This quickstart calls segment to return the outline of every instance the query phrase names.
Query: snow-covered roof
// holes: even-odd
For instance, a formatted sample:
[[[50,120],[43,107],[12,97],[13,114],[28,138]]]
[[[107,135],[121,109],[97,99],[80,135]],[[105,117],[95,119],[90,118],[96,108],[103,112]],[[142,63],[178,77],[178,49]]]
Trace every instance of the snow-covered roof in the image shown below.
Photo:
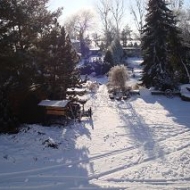
[[[43,100],[37,105],[41,106],[54,107],[64,107],[71,101],[69,100]]]
[[[89,51],[99,51],[101,49],[98,47],[94,47],[89,49],[91,50]]]
[[[75,39],[71,39],[71,42],[74,43],[80,43],[80,41]]]
[[[181,85],[181,86],[180,89],[181,87],[180,91],[181,95],[185,97],[190,99],[190,84],[183,84],[185,85]]]
[[[85,92],[86,90],[87,89],[77,88],[69,88],[68,87],[67,92]]]

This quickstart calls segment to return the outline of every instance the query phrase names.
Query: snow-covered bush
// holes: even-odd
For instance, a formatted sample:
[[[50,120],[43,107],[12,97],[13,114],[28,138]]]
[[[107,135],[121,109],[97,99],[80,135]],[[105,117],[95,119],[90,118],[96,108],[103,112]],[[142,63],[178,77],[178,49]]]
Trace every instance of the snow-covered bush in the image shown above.
[[[108,77],[110,86],[114,89],[122,90],[124,92],[126,89],[126,82],[129,78],[129,76],[127,68],[123,65],[118,65],[113,67],[112,67],[109,73],[109,76]]]
[[[186,100],[190,101],[190,84],[183,84],[185,85],[181,85],[180,90],[180,92],[182,100]]]
[[[96,82],[88,81],[87,82],[85,86],[86,88],[92,92],[96,92],[98,90],[99,86],[100,85]]]

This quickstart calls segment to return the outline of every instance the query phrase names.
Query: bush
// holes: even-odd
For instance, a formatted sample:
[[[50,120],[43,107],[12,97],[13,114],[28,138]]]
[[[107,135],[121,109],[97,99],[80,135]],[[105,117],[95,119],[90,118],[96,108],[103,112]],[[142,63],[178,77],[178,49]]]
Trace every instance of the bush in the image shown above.
[[[18,127],[19,125],[18,120],[14,114],[13,113],[10,102],[9,101],[7,94],[8,94],[6,89],[0,88],[0,133],[17,133],[18,131]]]
[[[18,88],[12,89],[12,90],[9,95],[9,98],[11,102],[11,105],[12,109],[19,120],[20,123],[29,123],[27,124],[39,123],[43,122],[44,116],[44,109],[39,106],[38,105],[39,102],[44,99],[47,99],[48,95],[48,93],[46,89],[43,89],[41,85],[33,85],[28,89],[22,89]]]
[[[109,69],[110,71],[111,65],[111,64],[107,62],[101,63],[103,62],[100,62],[96,61],[98,62],[89,63],[79,68],[81,76],[82,75],[89,75],[94,72],[95,73],[97,74],[95,75],[103,75],[107,73],[108,73]]]
[[[126,86],[126,82],[129,78],[129,76],[127,68],[123,65],[119,65],[112,67],[109,73],[108,79],[111,87],[114,89],[122,90],[124,93]]]
[[[28,93],[21,103],[20,109],[19,118],[22,123],[32,124],[37,123],[42,123],[44,118],[45,110],[44,111],[43,107],[38,106],[38,104],[42,99],[39,97],[33,92],[28,92]]]

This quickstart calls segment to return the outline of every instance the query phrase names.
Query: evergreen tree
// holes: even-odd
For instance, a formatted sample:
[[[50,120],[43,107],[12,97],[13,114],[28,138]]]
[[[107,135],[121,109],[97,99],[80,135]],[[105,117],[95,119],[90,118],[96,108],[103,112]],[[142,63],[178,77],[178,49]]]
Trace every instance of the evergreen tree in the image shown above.
[[[108,62],[109,63],[113,66],[118,64],[122,64],[122,60],[124,56],[124,52],[122,47],[120,43],[120,40],[117,38],[114,39],[116,40],[113,40],[110,46],[109,46],[107,51],[106,54],[104,61]]]
[[[171,10],[169,10],[165,1],[166,0],[149,0],[148,7],[148,12],[146,16],[146,23],[144,27],[143,33],[142,44],[143,56],[144,60],[142,64],[144,68],[142,79],[143,84],[147,86],[147,87],[154,86],[158,88],[162,88],[165,86],[174,86],[176,71],[184,70],[181,60],[183,59],[183,49],[180,37],[179,36],[179,31],[176,25],[176,21],[174,16]]]
[[[56,27],[51,31],[49,35],[47,35],[45,40],[46,42],[46,46],[42,47],[44,52],[45,54],[46,52],[46,58],[43,63],[44,67],[44,71],[43,71],[45,79],[45,82],[48,84],[49,88],[50,93],[51,91],[50,99],[65,99],[66,97],[66,91],[68,87],[75,86],[79,81],[79,76],[76,69],[76,64],[78,63],[79,59],[77,54],[75,50],[72,46],[69,36],[66,33],[64,27],[58,27],[60,26]]]
[[[106,62],[110,64],[112,66],[114,66],[114,62],[111,50],[110,49],[109,47],[108,50],[107,50],[104,58],[104,62]]]
[[[0,87],[0,133],[15,132],[17,132],[18,122],[18,121],[14,115],[10,107],[10,103],[7,97],[7,91],[4,87]]]
[[[1,105],[0,124],[2,128],[7,128],[11,127],[14,122],[14,117],[9,110],[13,107],[9,103],[9,96],[12,89],[16,92],[21,89],[24,91],[33,83],[35,83],[40,70],[38,66],[39,62],[37,51],[38,47],[38,43],[42,37],[48,33],[56,23],[57,18],[61,15],[61,8],[52,13],[48,11],[46,5],[48,2],[48,0],[0,0],[0,86],[3,90],[3,94],[0,99]],[[22,100],[18,100],[20,105]]]
[[[49,31],[57,18],[61,15],[61,10],[56,11],[52,13],[46,10],[46,5],[49,0],[37,0],[33,1],[29,0],[9,0],[11,1],[4,0],[0,0],[0,46],[1,50],[0,57],[0,76],[1,76],[0,80],[1,84],[10,83],[15,83],[19,86],[26,87],[34,82],[35,82],[36,64],[35,55],[33,54],[33,50],[36,46],[36,44],[40,37]]]
[[[122,62],[122,61],[124,54],[123,49],[120,42],[119,38],[115,38],[113,42],[112,41],[111,46],[112,54],[114,62],[115,65],[123,63]]]

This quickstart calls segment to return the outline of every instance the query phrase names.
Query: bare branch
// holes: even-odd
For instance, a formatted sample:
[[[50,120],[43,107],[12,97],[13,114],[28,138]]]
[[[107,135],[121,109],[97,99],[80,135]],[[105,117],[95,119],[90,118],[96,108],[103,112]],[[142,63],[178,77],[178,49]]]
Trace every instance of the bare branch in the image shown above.
[[[92,28],[94,23],[93,21],[95,17],[93,13],[89,10],[81,10],[76,13],[68,18],[66,24],[65,22],[65,27],[67,31],[69,34],[78,35],[80,39],[84,39],[84,36],[87,31]]]
[[[115,21],[116,31],[117,36],[119,36],[120,30],[119,32],[119,27],[121,24],[121,22],[125,12],[124,5],[124,0],[112,0],[111,3],[111,8],[110,6],[112,14]]]
[[[141,36],[142,31],[144,23],[144,19],[146,11],[145,6],[145,1],[143,0],[132,0],[134,1],[136,6],[134,7],[131,2],[130,6],[131,14],[133,15],[136,27],[139,32],[140,36]]]

